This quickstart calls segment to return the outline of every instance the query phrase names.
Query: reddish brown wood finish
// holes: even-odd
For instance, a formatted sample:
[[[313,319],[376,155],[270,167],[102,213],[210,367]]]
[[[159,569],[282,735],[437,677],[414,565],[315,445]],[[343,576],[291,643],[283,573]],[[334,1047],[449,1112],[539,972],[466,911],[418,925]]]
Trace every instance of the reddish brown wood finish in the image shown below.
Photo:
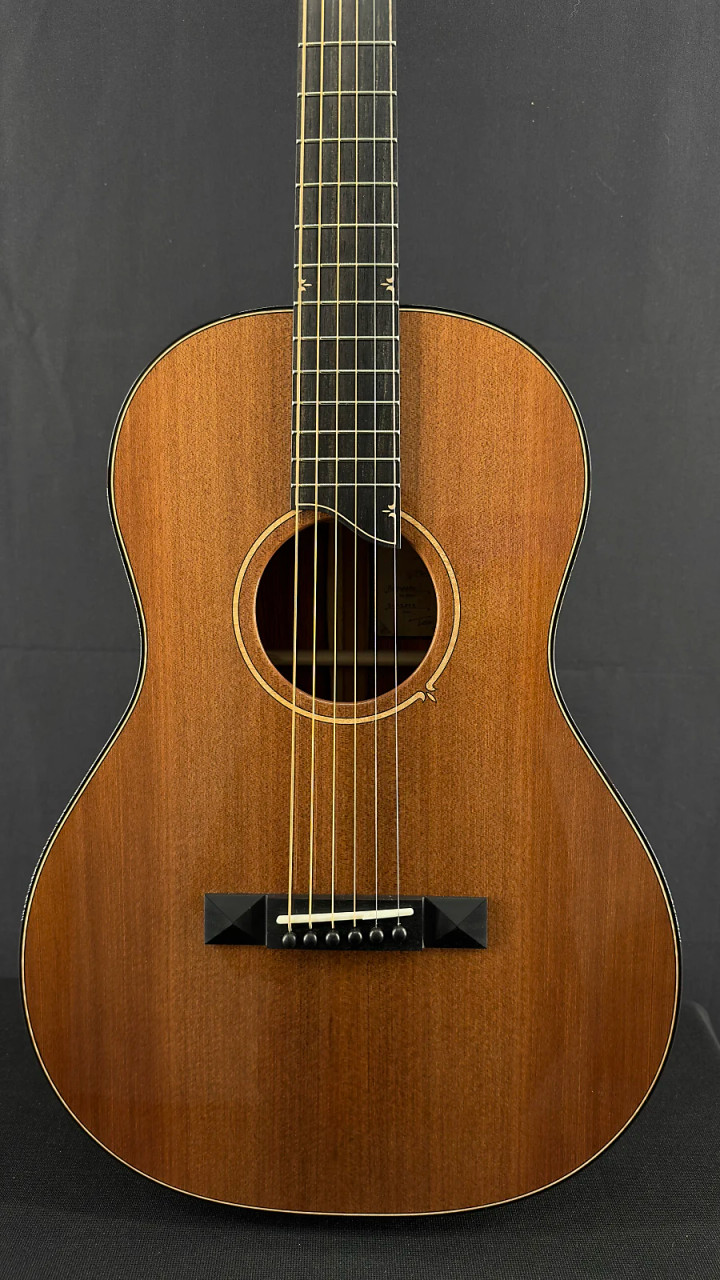
[[[147,624],[147,665],[139,696],[121,731],[60,825],[34,883],[23,939],[24,988],[31,1031],[46,1071],[72,1114],[112,1153],[154,1179],[204,1197],[274,1209],[342,1213],[414,1213],[480,1206],[533,1192],[571,1173],[612,1141],[642,1104],[665,1057],[677,1013],[677,945],[671,909],[653,861],[627,815],[582,746],[558,702],[548,665],[548,633],[584,506],[585,464],[581,435],[569,401],[550,370],[520,342],[482,323],[413,311],[402,315],[404,509],[434,535],[448,556],[459,586],[463,614],[454,653],[437,683],[437,703],[418,701],[399,716],[404,892],[488,896],[490,945],[486,951],[435,951],[401,955],[303,954],[203,945],[203,892],[282,891],[286,888],[290,716],[249,671],[234,635],[232,600],[238,569],[253,541],[288,508],[291,316],[276,312],[237,318],[203,329],[172,348],[138,384],[125,412],[114,465],[115,507]],[[350,889],[348,726],[339,730],[338,890]],[[329,726],[319,726],[318,890],[329,884]],[[362,892],[373,890],[369,821],[372,726],[361,726]],[[309,719],[300,722],[298,892],[307,877],[306,815]],[[389,781],[382,781],[381,890],[394,891],[394,854]],[[383,780],[389,778],[392,720],[380,725]]]

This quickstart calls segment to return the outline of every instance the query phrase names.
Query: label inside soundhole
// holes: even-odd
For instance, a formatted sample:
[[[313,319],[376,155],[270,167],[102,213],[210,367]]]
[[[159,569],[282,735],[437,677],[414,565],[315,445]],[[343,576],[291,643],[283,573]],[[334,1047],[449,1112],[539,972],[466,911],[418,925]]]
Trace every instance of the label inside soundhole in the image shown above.
[[[270,559],[260,577],[256,601],[256,620],[262,645],[271,663],[288,681],[292,681],[294,631],[297,626],[297,687],[312,695],[314,655],[316,698],[352,704],[379,696],[395,688],[395,638],[397,634],[397,684],[402,684],[417,669],[429,649],[437,624],[437,604],[434,585],[425,564],[406,538],[397,552],[356,536],[344,526],[333,521],[323,518],[300,529],[298,541],[297,625],[295,618],[295,540],[292,532]]]

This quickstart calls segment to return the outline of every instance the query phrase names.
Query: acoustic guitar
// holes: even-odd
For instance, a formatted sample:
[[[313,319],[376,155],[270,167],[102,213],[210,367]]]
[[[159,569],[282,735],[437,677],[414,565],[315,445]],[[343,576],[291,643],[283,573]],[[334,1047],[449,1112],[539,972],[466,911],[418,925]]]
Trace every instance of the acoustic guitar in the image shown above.
[[[569,718],[552,663],[558,613],[587,512],[589,477],[586,437],[570,394],[545,360],[506,330],[459,315],[399,307],[395,19],[391,0],[300,0],[294,307],[210,322],[174,343],[138,379],[123,406],[111,446],[110,509],[141,622],[142,660],[136,691],[120,725],[63,816],[35,873],[23,922],[21,979],[31,1037],[49,1081],[78,1123],[117,1159],[159,1183],[211,1200],[267,1209],[326,1214],[423,1214],[485,1206],[538,1192],[586,1166],[624,1131],[651,1091],[669,1051],[678,1006],[679,945],[670,896],[647,842]]]

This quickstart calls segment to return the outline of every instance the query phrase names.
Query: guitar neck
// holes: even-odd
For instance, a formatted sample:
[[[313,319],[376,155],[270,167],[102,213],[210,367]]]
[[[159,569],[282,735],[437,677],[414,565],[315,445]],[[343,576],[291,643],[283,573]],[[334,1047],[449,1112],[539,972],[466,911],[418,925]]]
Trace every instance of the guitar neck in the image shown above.
[[[393,0],[300,0],[298,74],[295,258],[293,435],[291,505],[330,512],[365,536],[385,544],[398,545],[400,537],[398,235],[395,33]]]

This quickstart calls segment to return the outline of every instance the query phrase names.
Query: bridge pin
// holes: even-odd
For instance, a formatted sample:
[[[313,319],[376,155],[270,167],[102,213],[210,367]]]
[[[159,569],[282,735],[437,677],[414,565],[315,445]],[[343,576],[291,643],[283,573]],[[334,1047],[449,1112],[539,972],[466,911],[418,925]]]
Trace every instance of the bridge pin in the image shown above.
[[[334,948],[340,945],[340,934],[334,929],[330,929],[325,936],[325,942],[328,947]]]
[[[369,940],[373,945],[377,946],[382,944],[384,940],[384,934],[381,928],[377,925],[372,928],[369,934]]]
[[[392,931],[392,938],[395,943],[400,944],[404,943],[407,939],[407,930],[400,924],[396,924]]]
[[[282,946],[285,948],[294,948],[297,943],[297,937],[295,933],[291,931],[287,931],[282,938]]]
[[[318,941],[317,934],[311,930],[308,930],[303,936],[303,945],[307,948],[312,948],[316,946]]]
[[[360,930],[355,927],[348,932],[348,942],[353,948],[362,945],[363,940],[363,936]]]

